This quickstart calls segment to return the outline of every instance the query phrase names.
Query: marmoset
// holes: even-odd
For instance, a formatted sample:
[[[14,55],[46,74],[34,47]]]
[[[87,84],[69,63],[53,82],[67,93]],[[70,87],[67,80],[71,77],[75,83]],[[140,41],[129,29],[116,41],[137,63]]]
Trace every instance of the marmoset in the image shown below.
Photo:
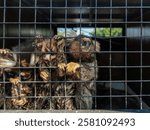
[[[77,109],[92,109],[93,105],[93,98],[95,95],[96,84],[96,80],[98,76],[98,67],[96,57],[96,53],[99,53],[100,51],[100,43],[97,41],[96,41],[84,36],[78,36],[70,41],[68,44],[68,52],[69,61],[77,62],[80,66],[80,74],[78,70],[77,72],[79,73],[76,75],[80,75],[79,82],[80,83],[76,83],[76,87],[75,96],[76,105]]]
[[[43,90],[44,91],[39,91],[39,95],[44,98],[47,97],[48,100],[50,100],[50,109],[68,109],[70,110],[75,109],[74,103],[72,97],[73,95],[74,97],[74,85],[70,85],[70,83],[67,83],[68,77],[66,80],[66,75],[73,75],[74,71],[73,69],[76,69],[74,66],[78,66],[78,64],[74,63],[69,63],[69,65],[66,61],[66,57],[64,51],[65,41],[64,37],[63,37],[56,35],[54,37],[50,38],[44,38],[40,36],[39,38],[39,36],[35,39],[34,44],[36,51],[35,51],[37,54],[35,59],[38,59],[36,64],[38,65],[39,69],[40,77],[43,81],[41,90]],[[41,102],[41,98],[39,101]],[[40,88],[40,87],[41,86],[37,87]]]

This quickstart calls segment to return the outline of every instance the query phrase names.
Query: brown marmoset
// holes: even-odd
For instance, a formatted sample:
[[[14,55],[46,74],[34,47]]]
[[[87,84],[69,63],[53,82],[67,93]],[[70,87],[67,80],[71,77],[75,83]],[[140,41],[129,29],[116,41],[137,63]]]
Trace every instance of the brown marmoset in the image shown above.
[[[77,75],[80,75],[79,81],[81,82],[77,83],[76,84],[77,89],[76,87],[75,95],[76,105],[77,109],[92,109],[93,105],[93,97],[95,96],[96,82],[95,82],[98,76],[98,70],[96,57],[96,53],[99,53],[100,51],[100,43],[97,41],[96,41],[84,36],[78,36],[70,41],[68,44],[68,53],[69,61],[76,62],[80,65],[79,70]]]
[[[65,41],[64,37],[56,35],[54,37],[50,38],[44,38],[40,36],[37,37],[34,42],[35,50],[35,51],[37,54],[35,59],[38,59],[36,64],[38,65],[39,69],[39,74],[41,79],[44,83],[40,84],[43,86],[42,92],[39,88],[39,91],[38,95],[42,95],[41,97],[45,98],[46,97],[51,97],[46,99],[50,100],[50,109],[68,109],[70,110],[75,109],[74,102],[74,101],[72,98],[74,95],[75,90],[74,89],[75,86],[71,83],[67,83],[67,81],[70,79],[65,77],[67,76],[65,75],[73,75],[74,71],[73,70],[76,66],[75,71],[78,65],[79,64],[73,63],[69,63],[69,65],[66,61],[66,57],[64,51]],[[41,102],[42,99],[40,97],[39,101]],[[41,86],[37,87],[40,88],[40,87]]]

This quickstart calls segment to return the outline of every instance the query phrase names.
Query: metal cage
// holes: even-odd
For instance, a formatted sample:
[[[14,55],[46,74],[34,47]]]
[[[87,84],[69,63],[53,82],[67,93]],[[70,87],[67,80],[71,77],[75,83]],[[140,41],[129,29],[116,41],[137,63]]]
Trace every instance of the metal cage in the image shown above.
[[[150,44],[149,46],[150,38],[150,0],[71,0],[0,0],[0,48],[7,48],[11,50],[13,46],[18,46],[19,49],[28,43],[32,43],[36,36],[42,35],[47,38],[50,38],[58,33],[58,29],[62,27],[65,38],[68,34],[67,29],[71,29],[78,28],[79,34],[82,34],[82,29],[87,27],[88,34],[91,34],[90,29],[93,29],[92,36],[87,36],[87,37],[99,42],[101,48],[100,53],[94,55],[94,59],[98,61],[97,65],[94,65],[96,72],[98,69],[98,77],[93,79],[94,84],[96,89],[95,93],[92,97],[93,102],[92,106],[89,110],[119,110],[123,111],[130,110],[134,111],[139,110],[144,111],[149,110],[150,106],[150,60],[148,60],[150,55]],[[50,102],[52,95],[50,94],[43,96],[42,99],[48,98],[47,104],[49,104],[47,108],[42,107],[38,108],[38,103],[35,102],[42,96],[37,94],[38,89],[42,89],[38,87],[39,82],[37,74],[39,66],[34,66],[30,67],[25,67],[25,69],[32,69],[33,73],[33,81],[20,81],[34,84],[32,88],[34,93],[26,98],[32,99],[32,102],[33,107],[24,108],[26,107],[7,107],[7,102],[12,103],[12,87],[8,78],[14,77],[14,72],[5,72],[5,67],[1,67],[0,88],[0,106],[1,110],[18,110],[22,109],[29,110],[39,110],[43,109],[50,110]],[[107,28],[109,31],[109,35],[98,35],[98,30],[100,31]],[[33,52],[22,52],[18,49],[15,53],[19,56],[18,61],[20,61],[21,54],[29,54]],[[113,28],[119,28],[122,30],[120,35],[113,35]],[[66,85],[68,81],[64,78],[63,80],[49,81],[50,82],[62,82]],[[17,68],[17,72],[21,72],[23,68],[19,64],[12,69]],[[67,54],[67,47],[64,48],[65,54]],[[70,81],[73,82],[80,82],[82,85],[82,80],[77,81]],[[82,64],[82,60],[80,59],[79,63]],[[46,91],[52,92],[50,89]],[[64,88],[67,89],[67,84]],[[72,96],[75,98],[76,94]],[[79,107],[78,110],[83,109]],[[39,103],[43,101],[40,100]]]

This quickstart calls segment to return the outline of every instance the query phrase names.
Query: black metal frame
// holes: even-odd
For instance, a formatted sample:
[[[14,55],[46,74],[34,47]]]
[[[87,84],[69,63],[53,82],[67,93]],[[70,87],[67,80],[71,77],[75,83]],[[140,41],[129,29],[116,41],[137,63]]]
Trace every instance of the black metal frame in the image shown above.
[[[56,33],[57,27],[62,27],[66,28],[73,27],[80,27],[80,34],[82,27],[91,27],[95,28],[95,35],[92,39],[98,40],[101,44],[101,53],[98,57],[99,63],[99,77],[97,81],[95,78],[95,83],[97,87],[97,94],[95,97],[95,109],[120,109],[124,110],[133,108],[143,110],[149,109],[150,103],[149,104],[150,96],[150,89],[148,88],[150,84],[150,77],[148,73],[150,70],[150,63],[149,59],[150,53],[150,47],[149,43],[150,39],[150,20],[149,16],[150,12],[150,4],[149,0],[136,0],[134,1],[128,0],[76,0],[78,1],[72,0],[17,0],[1,0],[0,5],[0,28],[2,28],[0,32],[0,48],[6,48],[11,46],[10,40],[14,44],[18,42],[19,47],[22,39],[27,39],[34,38],[38,34],[43,34],[47,37],[51,36]],[[119,27],[123,28],[123,36],[117,37],[110,36],[109,38],[101,37],[96,36],[96,27]],[[128,100],[135,97],[140,100],[137,102],[137,107],[129,107]],[[120,90],[120,88],[111,87],[115,84],[113,83],[124,84],[124,90]],[[123,106],[115,106],[120,104],[115,104],[116,101],[123,102]],[[129,89],[133,90],[135,93],[129,94]],[[6,81],[0,82],[5,85]],[[104,102],[105,106],[102,106]],[[118,58],[120,55],[121,59]],[[67,33],[65,29],[65,34]],[[120,98],[120,101],[117,100]],[[108,85],[106,88],[106,84]],[[36,76],[36,69],[35,74]]]

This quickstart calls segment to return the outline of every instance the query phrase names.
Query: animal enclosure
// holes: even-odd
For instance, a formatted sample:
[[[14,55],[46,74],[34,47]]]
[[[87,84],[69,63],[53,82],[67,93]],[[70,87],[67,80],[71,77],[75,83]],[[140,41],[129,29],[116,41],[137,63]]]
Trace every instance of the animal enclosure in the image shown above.
[[[150,0],[1,0],[0,3],[0,85],[0,109],[3,110],[102,110],[119,110],[124,111],[128,110],[139,111],[145,111],[150,110],[150,29]]]

